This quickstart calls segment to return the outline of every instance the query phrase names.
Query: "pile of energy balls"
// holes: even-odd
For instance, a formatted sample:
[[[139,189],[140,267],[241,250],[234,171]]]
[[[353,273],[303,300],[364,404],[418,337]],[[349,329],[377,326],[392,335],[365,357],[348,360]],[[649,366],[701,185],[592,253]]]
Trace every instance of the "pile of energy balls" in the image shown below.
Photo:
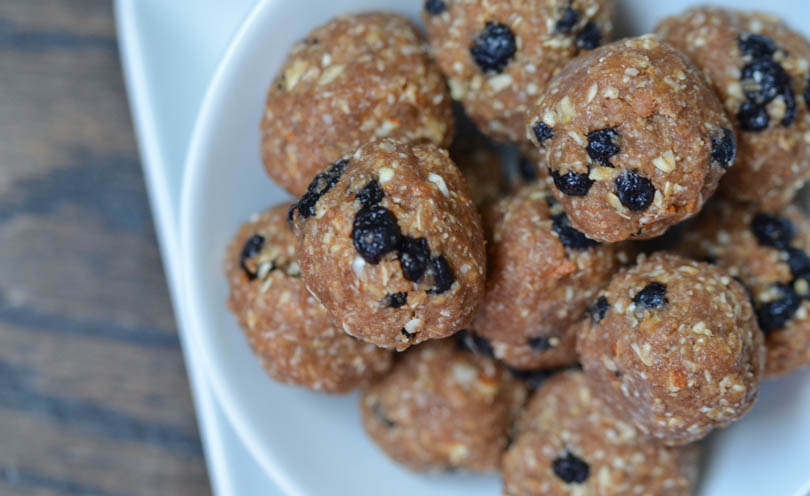
[[[336,17],[294,45],[269,89],[261,125],[261,152],[267,174],[299,200],[260,212],[241,227],[227,250],[225,267],[230,286],[229,306],[270,375],[280,381],[334,394],[362,389],[360,404],[367,433],[389,457],[415,470],[501,471],[506,495],[689,495],[698,475],[699,439],[743,416],[756,401],[761,381],[810,364],[810,222],[791,201],[810,173],[810,43],[774,16],[712,7],[695,8],[660,22],[654,34],[611,42],[614,8],[611,0],[428,0],[422,5],[427,41],[417,27],[399,15],[375,12]],[[509,153],[524,158],[505,168]]]

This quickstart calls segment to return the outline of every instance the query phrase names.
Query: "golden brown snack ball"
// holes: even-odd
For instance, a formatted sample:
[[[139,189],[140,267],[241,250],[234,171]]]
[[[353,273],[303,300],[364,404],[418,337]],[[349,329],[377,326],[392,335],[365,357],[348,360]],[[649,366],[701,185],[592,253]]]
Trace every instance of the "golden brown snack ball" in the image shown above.
[[[481,222],[464,179],[445,151],[430,143],[413,144],[387,138],[370,142],[322,171],[310,185],[308,191],[289,213],[298,240],[296,252],[306,285],[344,330],[351,335],[383,347],[402,350],[413,344],[450,335],[468,325],[483,295],[485,278],[485,250]]]
[[[377,381],[362,393],[361,405],[364,427],[376,444],[392,458],[414,470],[439,470],[455,468],[485,472],[498,470],[513,424],[527,396],[526,387],[494,360],[465,350],[453,339],[423,344],[406,352],[390,373]]]
[[[788,203],[810,174],[810,42],[772,15],[713,7],[699,7],[666,19],[655,29],[660,35],[688,55],[712,80],[714,88],[737,127],[739,142],[737,164],[721,182],[720,190],[726,197],[758,203],[764,209],[776,209]]]
[[[616,245],[603,245],[588,238],[571,226],[567,216],[542,182],[537,182],[500,201],[488,209],[484,216],[488,258],[486,295],[472,326],[478,334],[488,340],[496,357],[513,367],[521,369],[552,368],[576,363],[575,334],[569,328],[583,317],[587,305],[595,299],[597,292],[606,286],[619,264]]]
[[[790,205],[778,213],[761,212],[754,207],[728,202],[715,201],[709,204],[692,229],[688,231],[680,245],[680,251],[697,259],[708,260],[725,270],[748,288],[761,330],[765,333],[766,358],[765,376],[780,375],[810,364],[810,262],[810,222],[797,206]]]
[[[315,29],[293,46],[287,60],[269,88],[261,128],[262,135],[261,152],[266,171],[273,180],[294,195],[301,195],[316,174],[326,166],[373,138],[390,136],[414,140],[424,139],[441,146],[449,146],[453,133],[453,120],[450,97],[440,71],[427,55],[424,41],[411,23],[403,17],[387,13],[364,13],[340,16]]]
[[[710,264],[697,262],[667,252],[659,252],[616,274],[602,295],[589,307],[593,325],[581,327],[577,347],[584,372],[595,395],[613,408],[616,415],[632,423],[641,431],[669,445],[680,445],[700,439],[717,427],[722,427],[743,416],[753,404],[759,392],[759,381],[764,369],[765,352],[762,335],[744,287],[724,271]]]
[[[733,128],[716,96],[698,69],[683,55],[652,34],[616,42],[596,49],[570,62],[552,81],[533,112],[528,131],[533,141],[544,153],[557,200],[562,203],[575,227],[594,239],[607,242],[651,238],[662,234],[671,226],[696,214],[714,191],[721,176],[734,162],[735,142]]]
[[[227,306],[234,314],[245,333],[251,347],[267,371],[275,380],[331,393],[345,393],[365,385],[372,379],[388,370],[392,362],[392,353],[350,337],[331,323],[325,308],[310,295],[305,286],[294,254],[295,240],[287,224],[287,212],[290,206],[285,204],[268,209],[242,225],[228,247],[224,265],[230,289]]]
[[[535,393],[520,418],[518,435],[503,459],[504,494],[508,496],[556,496],[593,494],[603,496],[623,496],[633,494],[664,496],[684,496],[692,494],[698,471],[699,448],[695,445],[680,447],[667,447],[653,442],[630,424],[617,418],[590,390],[581,371],[561,372],[547,380]]]
[[[448,80],[453,98],[462,102],[467,112],[483,133],[498,141],[518,143],[525,142],[525,121],[536,99],[543,91],[552,75],[578,54],[592,49],[611,38],[613,2],[609,0],[539,0],[530,2],[513,0],[429,0],[424,3],[423,16],[434,55]]]

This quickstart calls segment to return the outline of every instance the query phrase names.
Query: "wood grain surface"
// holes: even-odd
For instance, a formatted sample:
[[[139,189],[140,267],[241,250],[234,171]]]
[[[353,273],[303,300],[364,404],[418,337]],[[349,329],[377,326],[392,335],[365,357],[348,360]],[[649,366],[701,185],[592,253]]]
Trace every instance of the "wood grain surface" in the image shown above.
[[[0,5],[0,495],[204,495],[210,493],[184,367],[150,215],[121,76],[111,2],[107,0],[1,0]]]

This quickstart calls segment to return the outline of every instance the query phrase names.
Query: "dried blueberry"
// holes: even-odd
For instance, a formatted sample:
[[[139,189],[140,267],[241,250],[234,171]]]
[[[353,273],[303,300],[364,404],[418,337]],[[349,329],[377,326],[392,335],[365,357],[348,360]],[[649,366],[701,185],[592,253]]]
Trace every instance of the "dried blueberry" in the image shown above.
[[[357,252],[369,263],[378,264],[384,255],[397,249],[400,243],[401,233],[397,220],[393,213],[385,208],[377,206],[363,207],[356,215],[353,223],[352,236],[353,243]]]
[[[446,7],[444,0],[426,0],[424,5],[424,9],[431,15],[437,15],[445,11]]]
[[[557,235],[564,247],[571,249],[585,249],[597,246],[600,243],[589,238],[583,233],[573,228],[567,215],[564,212],[559,214],[552,216],[552,231]]]
[[[458,343],[465,348],[474,353],[490,357],[494,357],[494,351],[489,341],[485,338],[476,333],[465,330],[461,330],[455,334]]]
[[[565,194],[571,196],[585,196],[594,182],[592,181],[587,173],[578,173],[571,171],[561,175],[558,170],[549,169],[553,179],[556,188]]]
[[[395,427],[396,423],[387,416],[379,403],[374,403],[372,407],[372,412],[376,418],[382,422],[387,428],[391,428]]]
[[[383,299],[383,303],[385,307],[394,308],[399,308],[403,306],[407,301],[407,292],[399,292],[397,293],[389,294]]]
[[[555,27],[555,31],[559,33],[570,33],[574,27],[580,19],[580,13],[574,9],[568,6],[561,17],[557,22]]]
[[[668,303],[666,296],[667,286],[658,282],[651,282],[644,287],[640,292],[636,294],[633,300],[635,304],[648,309],[655,309],[663,306]]]
[[[533,350],[539,352],[543,352],[553,348],[552,344],[549,337],[545,336],[536,337],[530,338],[527,341],[528,346]]]
[[[481,70],[486,73],[499,73],[503,70],[513,57],[516,51],[516,43],[514,35],[509,27],[499,23],[487,22],[484,30],[477,35],[474,40],[470,52],[474,60]]]
[[[591,50],[596,48],[602,44],[602,34],[597,24],[591,21],[590,20],[576,36],[576,45],[579,50]]]
[[[740,128],[746,131],[761,131],[767,128],[769,124],[770,118],[765,107],[764,106],[751,101],[744,101],[739,110],[737,116]]]
[[[600,163],[605,166],[614,167],[609,159],[619,153],[620,148],[617,142],[619,138],[619,133],[612,128],[607,128],[598,130],[592,131],[587,134],[588,144],[586,149],[588,154],[591,159]]]
[[[356,194],[356,198],[360,201],[362,205],[367,207],[370,206],[375,205],[381,201],[384,195],[377,180],[373,179]]]
[[[759,244],[764,246],[768,246],[780,249],[786,249],[792,241],[795,235],[795,229],[791,221],[786,218],[766,213],[756,213],[751,222],[751,229]]]
[[[567,451],[565,456],[556,458],[552,463],[552,467],[554,474],[566,483],[583,483],[589,477],[589,466],[587,462]]]
[[[715,135],[711,137],[711,161],[718,164],[725,169],[729,169],[734,163],[736,156],[736,143],[734,135],[731,130],[724,128],[720,128]]]
[[[768,59],[756,59],[742,68],[742,85],[747,99],[752,102],[764,105],[772,101],[779,95],[791,90],[790,87],[790,77],[784,69],[778,62]]]
[[[792,319],[800,304],[801,300],[791,284],[775,284],[774,287],[780,294],[780,298],[761,305],[756,311],[758,320],[761,330],[766,333],[783,327]]]
[[[252,271],[246,264],[247,260],[259,253],[263,248],[265,241],[265,237],[258,234],[254,234],[244,242],[240,255],[240,266],[247,276],[249,280],[254,280],[257,276],[256,271]]]
[[[787,248],[785,251],[787,258],[787,263],[794,278],[799,279],[804,279],[810,281],[810,257],[802,250],[794,248]]]
[[[431,259],[429,269],[433,276],[433,287],[426,292],[431,294],[440,294],[450,289],[455,281],[454,274],[449,264],[449,263],[443,255],[438,255],[440,256]]]
[[[738,37],[738,45],[743,55],[747,55],[754,59],[771,58],[775,53],[777,48],[772,39],[768,36],[757,34],[743,34]]]
[[[600,296],[593,304],[587,307],[586,312],[590,316],[594,323],[598,323],[602,321],[605,317],[610,305],[609,304],[607,298],[604,296]]]
[[[430,257],[430,251],[426,238],[414,238],[407,236],[403,236],[399,250],[399,259],[403,275],[408,280],[414,282],[418,282],[424,274],[427,268]]]
[[[615,183],[617,190],[617,195],[622,204],[630,210],[635,212],[644,211],[653,202],[655,191],[652,181],[640,175],[634,171],[628,171],[624,174],[619,176],[615,179]]]
[[[553,129],[542,121],[538,121],[533,127],[533,131],[539,145],[543,146],[546,141],[554,137],[554,133]]]
[[[411,340],[414,335],[414,333],[412,333],[408,332],[405,328],[402,328],[400,332],[404,336],[408,339]]]
[[[301,217],[307,218],[315,214],[315,207],[320,198],[336,185],[339,181],[348,163],[348,159],[341,159],[331,165],[324,171],[318,174],[309,185],[306,192],[301,198],[288,212],[288,220],[292,222],[296,209]]]

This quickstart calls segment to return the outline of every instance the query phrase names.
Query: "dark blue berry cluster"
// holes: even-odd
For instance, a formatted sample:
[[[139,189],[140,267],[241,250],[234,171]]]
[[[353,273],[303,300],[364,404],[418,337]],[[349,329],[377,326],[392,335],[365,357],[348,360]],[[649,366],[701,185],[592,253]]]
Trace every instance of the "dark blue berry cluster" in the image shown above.
[[[796,120],[796,103],[790,77],[783,67],[774,57],[780,50],[769,36],[757,34],[743,34],[738,37],[738,45],[746,62],[741,71],[741,81],[746,99],[739,108],[737,115],[740,128],[746,131],[761,131],[767,128],[770,122],[770,117],[765,106],[779,96],[783,98],[785,106],[785,113],[779,124],[783,126],[790,126]]]
[[[602,321],[605,317],[608,310],[610,306],[608,301],[605,296],[600,296],[593,304],[587,307],[586,312],[591,318],[594,323],[598,323]]]
[[[348,159],[341,159],[330,165],[327,169],[316,175],[312,182],[308,185],[307,190],[298,202],[293,205],[288,212],[288,220],[292,226],[296,210],[301,218],[307,218],[315,214],[315,207],[320,198],[335,186],[339,181],[348,163]]]
[[[768,213],[757,213],[752,219],[750,227],[752,232],[760,245],[780,250],[790,269],[793,280],[787,283],[775,283],[772,288],[778,293],[778,298],[762,304],[754,304],[760,328],[766,333],[783,327],[791,320],[801,304],[802,295],[798,294],[795,289],[797,281],[802,279],[810,283],[810,256],[802,250],[792,245],[796,234],[795,226],[789,219]]]
[[[501,73],[514,56],[516,52],[516,41],[512,30],[504,24],[492,22],[487,22],[484,29],[476,36],[470,49],[470,53],[473,59],[479,67],[485,73]]]
[[[716,163],[725,169],[729,169],[733,164],[736,158],[736,142],[734,134],[731,130],[724,128],[719,128],[711,138],[711,153],[710,155],[712,163]]]
[[[377,180],[370,180],[355,196],[362,206],[353,219],[352,238],[355,249],[365,261],[371,264],[378,264],[387,253],[397,252],[403,275],[409,281],[418,282],[427,272],[432,276],[433,286],[426,291],[430,294],[440,294],[448,290],[455,281],[454,273],[444,254],[432,257],[426,238],[413,238],[402,233],[395,215],[388,209],[379,205],[385,195]],[[405,303],[408,294],[399,293],[386,297],[387,307],[397,308]]]
[[[240,266],[247,276],[249,280],[254,280],[257,276],[256,270],[251,270],[247,265],[247,261],[261,251],[265,242],[265,238],[259,234],[254,234],[247,239],[243,245],[240,255]]]
[[[592,21],[588,21],[581,29],[577,30],[576,28],[581,19],[581,15],[579,11],[571,7],[570,1],[569,4],[555,24],[555,32],[568,35],[575,34],[576,40],[576,45],[579,50],[591,50],[599,46],[602,41],[602,34],[597,24]]]
[[[555,475],[568,484],[576,483],[580,484],[586,481],[589,475],[589,464],[569,451],[564,456],[556,458],[552,462],[552,469]]]
[[[656,309],[662,307],[668,303],[666,296],[667,286],[658,282],[651,282],[645,286],[642,290],[637,293],[633,299],[635,304],[643,309]]]

